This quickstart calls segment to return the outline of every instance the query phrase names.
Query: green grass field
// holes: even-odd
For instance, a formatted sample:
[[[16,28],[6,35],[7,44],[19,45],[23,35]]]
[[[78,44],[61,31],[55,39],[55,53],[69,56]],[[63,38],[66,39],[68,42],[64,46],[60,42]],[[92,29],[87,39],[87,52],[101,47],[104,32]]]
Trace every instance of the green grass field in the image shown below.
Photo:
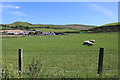
[[[28,66],[31,62],[33,58],[39,61],[42,66],[42,70],[39,77],[42,78],[48,77],[55,78],[63,77],[64,78],[97,78],[97,68],[98,62],[99,48],[101,47],[105,48],[104,58],[103,71],[103,76],[101,77],[108,78],[113,78],[118,77],[117,69],[118,67],[118,33],[95,33],[93,34],[72,34],[57,36],[33,36],[27,37],[29,36],[24,37],[10,38],[3,38],[2,41],[3,44],[2,47],[3,68],[8,67],[12,67],[14,71],[18,69],[17,56],[17,50],[20,48],[24,49],[23,50],[23,57],[24,67],[24,71],[27,71],[28,67]],[[93,39],[96,41],[94,45],[92,46],[84,46],[82,45],[83,41],[87,40],[91,40],[89,39]],[[24,76],[22,77],[26,77],[28,76]]]
[[[39,30],[45,32],[53,31],[54,32],[69,32],[76,31],[78,30],[68,29],[51,29],[47,28],[49,29],[45,28],[37,28],[34,30]]]

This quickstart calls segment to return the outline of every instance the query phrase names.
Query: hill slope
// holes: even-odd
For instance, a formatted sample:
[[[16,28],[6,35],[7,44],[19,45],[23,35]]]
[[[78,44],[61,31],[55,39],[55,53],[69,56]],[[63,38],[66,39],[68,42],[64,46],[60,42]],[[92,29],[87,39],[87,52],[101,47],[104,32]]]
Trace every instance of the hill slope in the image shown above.
[[[11,24],[4,24],[2,25],[4,30],[5,29],[7,28],[10,29],[10,28],[15,29],[38,29],[39,27],[39,29],[43,28],[52,29],[70,29],[74,30],[72,29],[77,30],[88,30],[88,29],[96,27],[96,26],[85,25],[75,24],[62,25],[58,25],[46,24],[33,24],[26,22],[15,22]]]
[[[85,31],[98,32],[118,32],[120,29],[120,23],[111,23],[99,26],[92,26],[88,25],[74,24],[60,25],[45,24],[33,24],[26,22],[15,22],[11,24],[1,24],[2,26],[2,28],[0,28],[1,29],[4,29],[2,30],[7,29],[15,29],[30,30],[38,30],[47,31],[62,32],[80,32],[81,30]]]
[[[95,28],[89,29],[89,31],[96,32],[119,32],[120,28],[120,23],[109,23],[111,24],[106,24]]]
[[[117,23],[110,23],[102,25],[100,26],[109,26],[120,25],[120,22],[115,22]]]
[[[15,22],[11,25],[33,25],[31,23],[25,22]]]

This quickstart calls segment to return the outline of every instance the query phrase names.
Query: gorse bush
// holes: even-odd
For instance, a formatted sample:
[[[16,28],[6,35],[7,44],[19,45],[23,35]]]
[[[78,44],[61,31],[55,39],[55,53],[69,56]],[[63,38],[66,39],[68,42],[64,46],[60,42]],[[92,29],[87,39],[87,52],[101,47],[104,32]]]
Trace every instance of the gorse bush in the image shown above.
[[[6,79],[13,78],[20,78],[22,76],[19,76],[18,70],[14,70],[12,65],[8,66],[10,67],[5,67],[2,71],[2,78]]]
[[[2,78],[6,78],[4,79],[11,77],[8,75],[10,75],[7,69],[6,70],[2,70]]]
[[[29,77],[27,78],[39,78],[40,72],[41,72],[41,68],[42,64],[40,64],[38,60],[33,59],[31,63],[30,65],[29,63],[28,70],[29,71],[24,71],[20,74],[18,70],[14,70],[12,65],[10,65],[10,66],[3,69],[1,75],[2,73],[2,78],[4,79],[17,78],[23,78],[27,76]]]
[[[28,70],[28,74],[30,78],[34,78],[39,77],[41,70],[42,64],[40,64],[38,60],[33,59],[31,64],[29,66]]]

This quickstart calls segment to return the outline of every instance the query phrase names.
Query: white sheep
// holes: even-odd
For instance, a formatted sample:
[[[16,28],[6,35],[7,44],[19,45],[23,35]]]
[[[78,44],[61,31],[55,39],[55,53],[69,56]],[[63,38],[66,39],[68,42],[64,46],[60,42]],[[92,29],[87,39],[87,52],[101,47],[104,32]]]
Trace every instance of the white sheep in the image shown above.
[[[95,40],[89,40],[90,42],[95,43]]]
[[[83,45],[87,45],[90,46],[94,45],[94,42],[93,42],[89,40],[86,41],[85,42],[84,40]]]
[[[83,45],[88,45],[90,41],[88,40],[86,41],[84,41]]]
[[[88,46],[91,46],[95,44],[91,42],[90,42],[89,41]]]

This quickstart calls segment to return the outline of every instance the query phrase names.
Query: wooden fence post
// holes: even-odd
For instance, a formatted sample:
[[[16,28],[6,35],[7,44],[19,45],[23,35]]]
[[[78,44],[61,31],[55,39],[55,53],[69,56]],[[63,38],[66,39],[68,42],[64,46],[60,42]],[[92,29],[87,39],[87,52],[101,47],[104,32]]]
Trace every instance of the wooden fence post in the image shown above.
[[[18,49],[18,61],[19,73],[22,73],[23,67],[23,55],[22,54],[23,50],[22,49]]]
[[[98,73],[96,73],[100,76],[102,76],[102,70],[103,62],[104,52],[104,48],[100,48],[99,54],[98,67]]]

